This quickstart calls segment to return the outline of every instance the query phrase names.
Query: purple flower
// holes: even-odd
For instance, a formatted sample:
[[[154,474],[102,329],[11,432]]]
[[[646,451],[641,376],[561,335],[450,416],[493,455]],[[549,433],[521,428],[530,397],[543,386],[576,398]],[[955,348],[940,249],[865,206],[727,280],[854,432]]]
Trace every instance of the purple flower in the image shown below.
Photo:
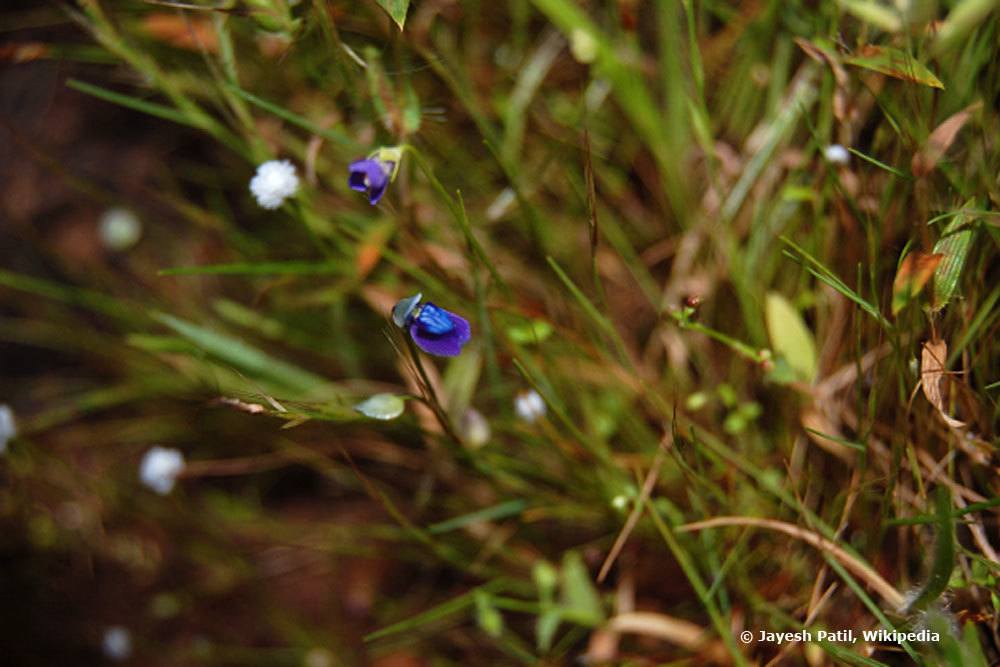
[[[459,356],[463,346],[471,339],[471,330],[468,321],[457,315],[428,302],[420,304],[423,295],[419,293],[413,296],[400,300],[393,309],[392,314],[394,323],[401,328],[408,330],[412,339],[421,350],[436,356]]]
[[[349,184],[352,190],[367,193],[371,204],[375,205],[382,197],[394,171],[394,163],[381,161],[377,159],[366,158],[351,163],[349,167]]]

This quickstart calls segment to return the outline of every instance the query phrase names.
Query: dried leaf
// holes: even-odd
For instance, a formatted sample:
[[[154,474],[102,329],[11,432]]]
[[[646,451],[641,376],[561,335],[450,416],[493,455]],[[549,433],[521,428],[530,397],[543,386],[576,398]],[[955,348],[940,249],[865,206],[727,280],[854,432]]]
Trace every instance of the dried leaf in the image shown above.
[[[394,230],[393,223],[373,225],[366,231],[357,251],[355,262],[356,277],[362,281],[377,265],[380,260],[387,241],[391,236]]]
[[[41,42],[17,42],[0,45],[0,62],[24,63],[48,57],[50,54],[49,46]]]
[[[954,141],[958,133],[972,115],[983,103],[977,102],[944,120],[929,136],[925,144],[913,157],[911,163],[912,172],[919,177],[924,176],[932,171]]]
[[[178,48],[196,51],[204,50],[213,53],[217,53],[219,47],[217,34],[210,20],[203,18],[194,17],[184,14],[155,12],[145,16],[142,20],[142,29],[153,38]]]
[[[847,120],[849,108],[847,91],[848,77],[834,46],[825,40],[820,39],[810,41],[797,37],[793,40],[808,56],[820,63],[828,64],[833,74],[836,85],[833,96],[832,105],[834,116],[841,122]]]
[[[940,89],[944,89],[942,82],[925,66],[904,52],[894,48],[869,45],[862,47],[857,55],[845,59],[845,63],[884,74],[902,80],[921,84]]]
[[[914,251],[906,256],[902,261],[896,275],[893,286],[892,312],[895,316],[916,297],[933,275],[935,270],[945,256],[939,253],[929,254],[918,251]]]
[[[942,381],[945,377],[945,371],[944,364],[947,357],[947,344],[943,339],[929,341],[924,343],[921,358],[921,387],[926,398],[937,410],[941,417],[949,427],[958,429],[966,426],[965,422],[955,419],[948,414],[941,385]]]

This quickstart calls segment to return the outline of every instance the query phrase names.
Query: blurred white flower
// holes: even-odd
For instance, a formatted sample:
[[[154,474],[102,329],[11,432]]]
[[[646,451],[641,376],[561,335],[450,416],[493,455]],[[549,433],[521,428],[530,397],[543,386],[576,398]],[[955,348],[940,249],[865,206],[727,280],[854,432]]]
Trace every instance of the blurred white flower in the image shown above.
[[[334,656],[330,651],[324,648],[313,648],[308,651],[303,658],[302,667],[333,667],[336,663]]]
[[[120,207],[113,207],[104,212],[99,222],[98,234],[102,245],[107,249],[113,251],[121,251],[129,249],[138,242],[142,234],[142,228],[141,221],[134,212],[129,209]]]
[[[546,414],[547,408],[543,399],[534,389],[518,394],[515,398],[515,411],[520,418],[529,423],[533,423]]]
[[[172,489],[180,473],[184,470],[185,464],[183,454],[177,449],[154,446],[144,456],[140,464],[139,477],[143,484],[162,495],[168,494]]]
[[[281,206],[285,199],[295,194],[299,185],[299,181],[295,168],[289,160],[273,160],[264,163],[259,166],[249,185],[250,190],[260,206],[266,209],[275,209]]]
[[[479,411],[473,408],[469,408],[463,415],[460,421],[460,430],[463,437],[470,447],[477,448],[481,447],[487,443],[491,436],[491,430],[488,422]]]
[[[111,626],[105,630],[102,640],[102,648],[105,656],[114,661],[125,661],[131,656],[132,650],[131,636],[129,632],[126,628],[119,626]]]
[[[850,157],[849,151],[843,146],[839,144],[834,144],[827,146],[824,150],[824,156],[827,161],[833,164],[840,165],[844,165],[848,164]]]
[[[12,409],[7,404],[0,404],[0,455],[6,452],[8,441],[15,437],[17,433],[16,426]]]

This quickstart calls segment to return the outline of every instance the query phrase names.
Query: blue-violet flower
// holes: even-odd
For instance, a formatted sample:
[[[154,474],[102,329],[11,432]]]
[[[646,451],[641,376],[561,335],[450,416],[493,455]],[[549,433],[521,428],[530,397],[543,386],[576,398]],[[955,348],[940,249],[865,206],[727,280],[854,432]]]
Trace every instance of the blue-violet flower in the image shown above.
[[[372,205],[376,205],[383,195],[387,187],[395,178],[402,155],[402,149],[398,147],[382,148],[375,151],[366,158],[354,161],[349,166],[349,176],[348,183],[352,190],[366,193]]]
[[[471,330],[468,321],[461,317],[429,302],[421,304],[422,294],[418,294],[401,300],[393,307],[392,316],[394,323],[399,327],[409,331],[411,338],[421,350],[436,356],[459,356],[463,346],[471,339]]]

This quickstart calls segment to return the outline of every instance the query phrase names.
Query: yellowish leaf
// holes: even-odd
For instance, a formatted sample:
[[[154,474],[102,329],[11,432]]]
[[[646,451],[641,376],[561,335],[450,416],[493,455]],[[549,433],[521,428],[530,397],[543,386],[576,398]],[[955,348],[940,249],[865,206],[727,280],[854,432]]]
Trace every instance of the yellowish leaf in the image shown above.
[[[902,261],[896,275],[893,286],[892,309],[893,316],[897,314],[917,296],[933,275],[935,270],[944,257],[941,253],[929,254],[918,251],[914,251],[906,256]]]

